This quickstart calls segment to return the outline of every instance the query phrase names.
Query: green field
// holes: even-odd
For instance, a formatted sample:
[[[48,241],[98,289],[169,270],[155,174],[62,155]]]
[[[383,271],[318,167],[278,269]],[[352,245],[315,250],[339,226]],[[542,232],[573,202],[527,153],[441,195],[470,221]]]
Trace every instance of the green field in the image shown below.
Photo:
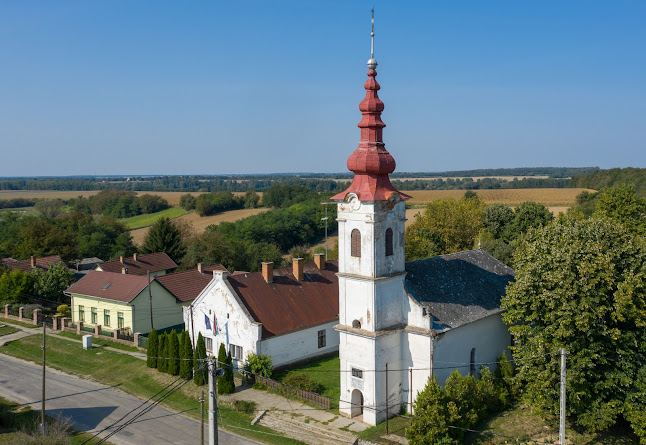
[[[153,224],[159,219],[163,217],[166,217],[171,219],[179,217],[187,213],[185,210],[180,207],[172,207],[162,211],[150,214],[145,214],[119,220],[122,222],[130,229],[135,229],[147,227]]]

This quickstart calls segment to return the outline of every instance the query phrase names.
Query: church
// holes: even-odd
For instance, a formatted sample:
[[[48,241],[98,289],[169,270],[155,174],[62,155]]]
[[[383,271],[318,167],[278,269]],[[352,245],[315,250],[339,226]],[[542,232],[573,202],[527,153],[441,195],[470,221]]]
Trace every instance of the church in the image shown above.
[[[383,142],[384,123],[380,117],[385,105],[378,97],[377,62],[374,57],[374,27],[364,97],[359,107],[363,117],[359,124],[361,136],[358,147],[347,161],[347,168],[355,174],[349,189],[331,198],[338,202],[339,259],[338,263],[339,321],[334,328],[339,335],[341,414],[351,417],[362,416],[364,423],[375,425],[398,413],[403,405],[410,414],[416,396],[433,376],[442,384],[453,370],[459,369],[462,374],[476,373],[479,366],[493,363],[511,345],[511,336],[501,317],[500,299],[514,274],[511,269],[480,249],[435,257],[406,263],[404,254],[405,208],[409,196],[395,189],[388,176],[395,170],[395,161]]]

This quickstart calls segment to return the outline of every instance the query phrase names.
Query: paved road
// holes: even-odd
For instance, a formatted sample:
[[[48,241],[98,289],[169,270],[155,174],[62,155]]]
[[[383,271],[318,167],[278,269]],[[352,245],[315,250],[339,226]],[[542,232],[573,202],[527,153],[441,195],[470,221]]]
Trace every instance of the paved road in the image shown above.
[[[140,405],[143,401],[116,389],[86,380],[48,368],[46,380],[47,389],[46,414],[56,417],[60,414],[64,418],[71,418],[75,428],[93,433],[102,429],[119,419],[129,411]],[[200,437],[199,422],[192,420],[160,407],[156,407],[123,430],[111,437],[109,441],[118,445],[143,444],[199,444]],[[29,405],[34,409],[41,410],[41,385],[42,367],[0,353],[0,395],[4,398]],[[245,445],[258,443],[219,430],[219,443],[227,445]],[[208,435],[205,427],[205,440],[208,444]]]

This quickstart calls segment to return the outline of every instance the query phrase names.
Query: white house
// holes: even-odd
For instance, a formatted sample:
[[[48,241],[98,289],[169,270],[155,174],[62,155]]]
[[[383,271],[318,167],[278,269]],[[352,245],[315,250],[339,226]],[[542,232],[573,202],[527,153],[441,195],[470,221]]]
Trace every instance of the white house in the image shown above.
[[[262,272],[229,274],[225,271],[214,271],[212,280],[189,307],[184,308],[184,323],[193,340],[200,331],[204,337],[208,354],[217,355],[220,344],[224,344],[238,366],[250,352],[272,356],[274,366],[278,367],[334,353],[339,349],[338,333],[333,328],[338,322],[338,292],[335,261],[324,262],[321,255],[316,255],[316,264],[304,264],[302,259],[295,259],[291,268],[273,269],[273,263],[263,263]]]

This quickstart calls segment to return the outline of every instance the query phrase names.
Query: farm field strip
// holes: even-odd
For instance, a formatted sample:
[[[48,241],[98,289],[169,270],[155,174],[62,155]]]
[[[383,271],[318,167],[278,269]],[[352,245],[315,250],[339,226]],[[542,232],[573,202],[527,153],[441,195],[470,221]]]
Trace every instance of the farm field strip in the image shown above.
[[[583,191],[595,192],[594,190],[581,188],[542,188],[538,189],[491,189],[473,190],[486,204],[490,204],[500,202],[514,206],[526,201],[534,201],[549,207],[568,206],[573,206],[576,202],[576,196]],[[403,192],[413,197],[406,203],[410,205],[424,205],[438,199],[449,198],[459,199],[465,194],[466,190],[415,190]]]
[[[265,208],[258,208],[254,209],[244,209],[227,211],[211,216],[200,217],[196,212],[188,213],[175,219],[189,223],[198,234],[203,233],[207,226],[214,224],[218,224],[222,222],[233,222],[243,218],[261,213],[270,209]],[[142,244],[149,229],[149,227],[145,227],[143,228],[135,229],[130,232],[133,237],[133,242],[138,245]]]
[[[462,180],[466,178],[470,178],[476,181],[484,179],[498,179],[508,181],[512,181],[515,179],[521,180],[526,178],[537,179],[546,179],[550,177],[546,175],[526,176],[520,175],[518,176],[461,176],[449,177],[445,176],[431,177],[390,177],[391,181],[417,181],[415,180],[424,181],[428,181],[440,179],[445,181],[450,179],[457,180]],[[338,182],[350,182],[352,178],[328,178],[331,180]],[[329,179],[327,178],[303,178],[306,179]],[[562,178],[566,180],[570,178]]]
[[[149,226],[155,223],[159,218],[166,217],[171,219],[179,217],[187,213],[186,211],[180,207],[172,207],[156,213],[139,215],[121,220],[128,228],[133,229],[141,228]]]

